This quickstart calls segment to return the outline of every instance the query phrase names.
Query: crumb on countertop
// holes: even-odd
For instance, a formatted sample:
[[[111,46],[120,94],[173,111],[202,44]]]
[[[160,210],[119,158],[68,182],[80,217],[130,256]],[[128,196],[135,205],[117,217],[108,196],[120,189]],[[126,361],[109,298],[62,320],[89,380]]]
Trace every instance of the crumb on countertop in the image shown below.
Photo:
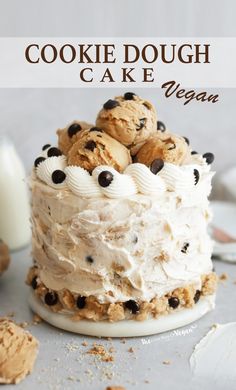
[[[223,272],[225,273],[223,273],[219,276],[219,280],[222,281],[228,280],[228,276],[227,273]]]
[[[92,348],[87,351],[88,354],[100,356],[102,361],[106,362],[110,362],[114,361],[114,357],[107,352],[104,346],[100,344],[94,343]]]
[[[170,365],[171,364],[170,360],[164,360],[162,363],[165,365]]]
[[[43,321],[43,320],[39,315],[35,314],[34,314],[32,323],[33,325],[37,325]]]

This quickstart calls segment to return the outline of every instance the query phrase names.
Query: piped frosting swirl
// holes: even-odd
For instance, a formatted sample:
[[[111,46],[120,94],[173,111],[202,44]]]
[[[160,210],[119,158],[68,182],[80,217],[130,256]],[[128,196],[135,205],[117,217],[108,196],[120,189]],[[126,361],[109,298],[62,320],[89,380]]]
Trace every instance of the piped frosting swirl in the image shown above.
[[[47,157],[44,151],[45,160],[39,163],[36,168],[36,174],[39,179],[48,185],[56,189],[67,188],[77,196],[88,198],[92,198],[104,196],[110,198],[123,198],[138,194],[161,196],[165,192],[175,192],[180,196],[188,196],[189,193],[196,192],[198,187],[203,185],[209,175],[209,181],[213,175],[209,170],[209,166],[202,157],[200,162],[196,159],[194,162],[180,166],[170,163],[165,162],[163,166],[156,174],[152,172],[150,168],[141,163],[134,163],[129,165],[122,174],[117,171],[117,170],[110,166],[104,165],[100,165],[93,170],[91,176],[88,171],[78,166],[67,165],[67,160],[64,155],[45,158]],[[65,176],[65,180],[58,182],[53,181],[53,174],[58,170],[63,172]],[[100,175],[105,173],[109,174],[111,179],[109,183],[102,185],[99,179]]]

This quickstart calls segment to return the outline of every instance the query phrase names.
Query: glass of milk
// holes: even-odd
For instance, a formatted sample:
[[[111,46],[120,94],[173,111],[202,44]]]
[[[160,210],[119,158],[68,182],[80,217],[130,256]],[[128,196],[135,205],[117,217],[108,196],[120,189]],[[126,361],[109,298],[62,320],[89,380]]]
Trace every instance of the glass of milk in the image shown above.
[[[25,170],[13,144],[8,137],[4,135],[0,135],[0,238],[8,245],[11,250],[17,250],[29,244],[31,235],[30,230],[30,212]]]

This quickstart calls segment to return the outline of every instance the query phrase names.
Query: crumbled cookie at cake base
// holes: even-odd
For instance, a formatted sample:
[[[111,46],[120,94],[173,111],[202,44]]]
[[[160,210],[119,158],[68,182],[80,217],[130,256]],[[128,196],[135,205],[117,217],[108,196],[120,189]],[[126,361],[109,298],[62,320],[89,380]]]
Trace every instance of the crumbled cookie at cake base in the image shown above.
[[[212,295],[216,290],[217,285],[218,281],[218,277],[216,273],[212,272],[211,274],[203,276],[202,279],[203,286],[202,289],[202,295],[204,296],[208,295]]]
[[[48,289],[43,284],[37,276],[37,267],[32,267],[29,271],[27,278],[27,284],[31,285],[39,299],[43,301],[49,309],[55,312],[65,312],[70,315],[72,320],[77,321],[84,319],[95,321],[107,320],[110,322],[114,322],[131,319],[139,321],[143,321],[151,317],[156,318],[162,315],[166,315],[176,310],[193,307],[199,300],[201,296],[212,295],[216,289],[218,277],[214,272],[202,276],[202,287],[200,291],[193,285],[189,285],[175,289],[161,297],[155,297],[149,302],[142,301],[138,302],[131,300],[127,302],[105,303],[101,304],[94,296],[83,297],[83,307],[78,307],[77,303],[79,296],[67,290],[55,292]],[[55,294],[57,298],[55,303],[48,305],[45,302],[45,296],[49,293]],[[33,283],[36,277],[37,285]]]

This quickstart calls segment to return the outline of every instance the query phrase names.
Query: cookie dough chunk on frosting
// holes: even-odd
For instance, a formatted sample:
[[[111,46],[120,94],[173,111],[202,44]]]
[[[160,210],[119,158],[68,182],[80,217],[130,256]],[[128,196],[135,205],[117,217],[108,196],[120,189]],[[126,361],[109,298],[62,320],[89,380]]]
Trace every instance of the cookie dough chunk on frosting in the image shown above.
[[[25,378],[28,374],[32,372],[38,349],[38,341],[28,332],[27,332],[10,320],[5,318],[0,318],[0,340],[1,338],[0,347],[0,384],[9,384],[11,383],[16,384]]]
[[[169,133],[163,133],[159,131],[158,132],[155,137],[151,137],[142,147],[139,151],[136,157],[137,162],[142,163],[148,166],[156,159],[161,159],[166,162],[172,163],[178,165],[182,165],[191,155],[190,149],[185,139],[182,137]]]
[[[0,242],[0,275],[7,269],[10,261],[9,251],[7,246],[1,239]]]
[[[135,155],[140,148],[151,135],[155,134],[157,127],[157,115],[154,106],[149,102],[139,97],[133,93],[125,93],[124,96],[115,97],[115,100],[109,100],[103,105],[103,109],[98,113],[96,125],[101,128],[107,133],[127,147],[131,150],[131,154]]]
[[[66,127],[62,129],[58,129],[57,131],[58,139],[58,146],[64,155],[67,155],[69,151],[73,144],[77,141],[78,137],[80,134],[81,130],[84,130],[89,128],[93,126],[93,125],[83,121],[75,121]]]
[[[96,127],[83,131],[83,132],[75,144],[73,145],[68,154],[68,165],[74,165],[79,166],[91,172],[95,168],[100,165],[108,165],[112,167],[121,172],[131,163],[131,159],[129,150],[123,145],[119,142],[111,137],[100,129]]]

